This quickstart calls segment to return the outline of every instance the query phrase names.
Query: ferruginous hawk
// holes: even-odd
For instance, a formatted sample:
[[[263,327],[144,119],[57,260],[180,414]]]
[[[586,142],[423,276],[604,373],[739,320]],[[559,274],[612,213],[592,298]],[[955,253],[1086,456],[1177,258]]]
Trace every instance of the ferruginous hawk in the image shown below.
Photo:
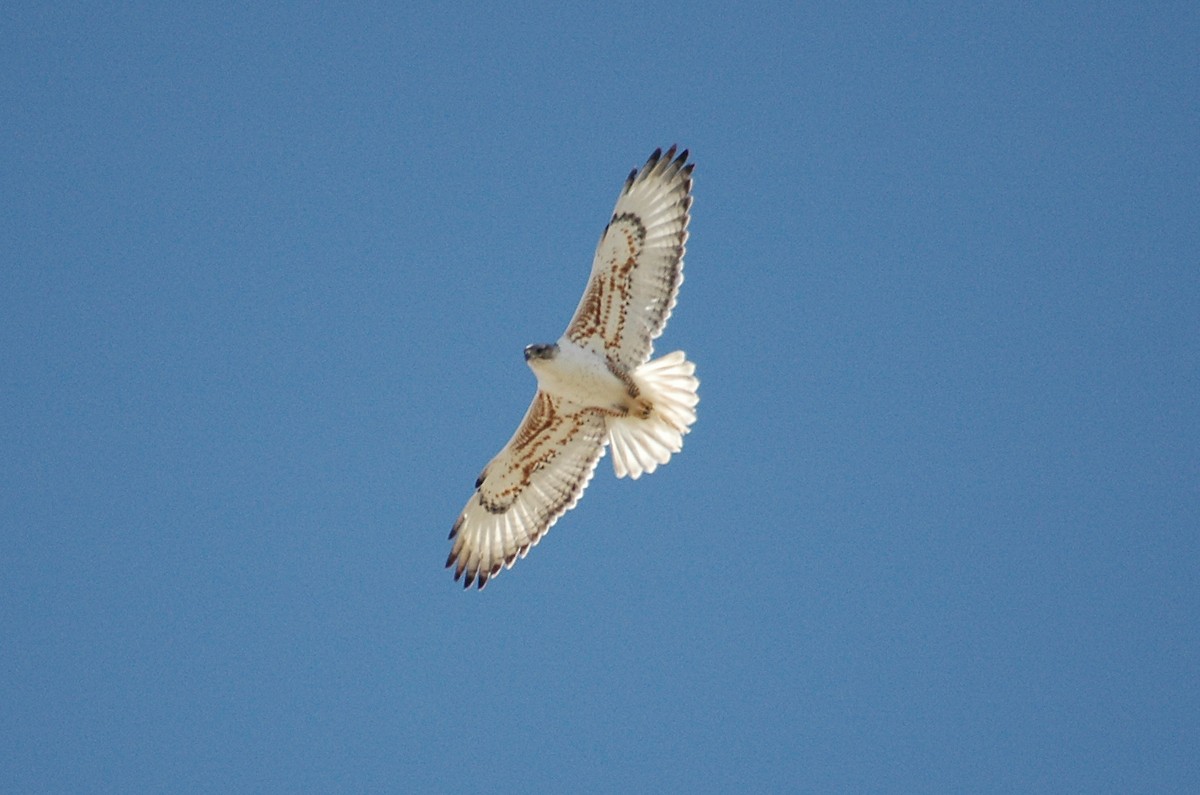
[[[475,491],[449,533],[453,546],[445,565],[469,588],[475,581],[479,588],[534,547],[559,517],[577,504],[607,446],[612,448],[615,475],[635,479],[652,471],[682,449],[683,438],[696,418],[698,380],[693,376],[695,367],[680,350],[651,361],[652,342],[664,330],[682,280],[693,172],[686,150],[677,155],[674,145],[664,154],[657,149],[640,170],[635,169],[626,180],[598,246],[585,292],[566,331],[556,343],[528,345],[523,354],[537,378],[538,390],[517,432],[477,478]]]

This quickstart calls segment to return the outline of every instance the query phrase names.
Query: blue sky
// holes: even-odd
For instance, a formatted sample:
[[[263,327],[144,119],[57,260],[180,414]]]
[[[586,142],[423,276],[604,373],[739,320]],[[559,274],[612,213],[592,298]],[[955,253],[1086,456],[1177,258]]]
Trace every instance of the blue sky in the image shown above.
[[[1037,9],[946,4],[612,4],[584,6],[121,4],[116,7],[15,4],[0,20],[0,644],[0,779],[15,791],[560,791],[1193,792],[1200,788],[1200,191],[1200,12],[1194,4],[1056,4]],[[686,349],[702,380],[699,420],[680,457],[640,482],[616,481],[606,458],[584,499],[524,561],[480,592],[463,593],[444,569],[448,531],[482,466],[509,437],[534,391],[522,346],[557,338],[582,292],[594,245],[628,171],[673,142],[692,149],[697,179],[684,288],[659,350]]]

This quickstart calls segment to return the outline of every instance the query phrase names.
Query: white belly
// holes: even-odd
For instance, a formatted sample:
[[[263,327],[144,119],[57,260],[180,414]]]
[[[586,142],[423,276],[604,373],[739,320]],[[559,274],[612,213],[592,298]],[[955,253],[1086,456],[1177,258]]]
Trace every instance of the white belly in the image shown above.
[[[556,397],[573,402],[582,406],[621,411],[629,407],[631,399],[626,384],[609,370],[604,358],[586,350],[566,339],[560,339],[558,354],[552,359],[531,360],[530,365],[536,375],[540,389]]]

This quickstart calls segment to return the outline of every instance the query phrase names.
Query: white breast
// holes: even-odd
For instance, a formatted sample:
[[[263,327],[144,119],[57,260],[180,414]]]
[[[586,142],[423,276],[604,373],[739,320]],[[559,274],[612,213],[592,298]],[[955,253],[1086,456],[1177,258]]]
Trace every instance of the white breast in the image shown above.
[[[556,397],[585,406],[605,408],[614,408],[626,405],[629,398],[626,384],[611,372],[602,357],[563,338],[559,343],[559,351],[553,359],[535,359],[530,361],[530,365],[537,377],[540,389]]]

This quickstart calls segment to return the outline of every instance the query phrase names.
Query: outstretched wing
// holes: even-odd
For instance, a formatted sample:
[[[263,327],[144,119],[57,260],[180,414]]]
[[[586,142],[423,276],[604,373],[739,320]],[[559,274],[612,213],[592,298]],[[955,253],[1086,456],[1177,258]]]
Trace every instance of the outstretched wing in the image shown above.
[[[629,175],[597,248],[588,285],[565,334],[568,339],[632,370],[650,358],[653,340],[660,335],[675,304],[678,289],[684,278],[682,273],[690,205],[693,164],[687,164],[687,149],[675,157],[674,145],[664,155],[657,149],[644,166]]]
[[[513,438],[487,466],[476,482],[476,490],[452,528],[449,539],[455,541],[445,566],[454,566],[456,581],[465,574],[464,588],[476,581],[480,589],[504,567],[510,567],[528,552],[563,513],[574,507],[589,482],[604,448],[605,425],[602,416],[589,409],[574,411],[546,393],[539,390]]]

